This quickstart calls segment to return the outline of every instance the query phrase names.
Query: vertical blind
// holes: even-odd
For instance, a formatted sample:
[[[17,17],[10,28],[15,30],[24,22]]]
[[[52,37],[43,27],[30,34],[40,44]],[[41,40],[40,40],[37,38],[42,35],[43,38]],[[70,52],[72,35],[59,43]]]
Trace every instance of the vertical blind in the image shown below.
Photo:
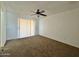
[[[19,32],[18,30],[19,34],[19,37],[26,37],[31,36],[35,34],[35,25],[34,20],[30,19],[21,19],[23,18],[19,19]]]

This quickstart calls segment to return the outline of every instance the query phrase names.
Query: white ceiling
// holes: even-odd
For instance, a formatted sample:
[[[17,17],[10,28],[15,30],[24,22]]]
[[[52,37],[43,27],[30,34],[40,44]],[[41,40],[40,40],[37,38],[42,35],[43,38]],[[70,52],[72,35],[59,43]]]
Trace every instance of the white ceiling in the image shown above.
[[[5,4],[4,5],[8,8],[6,9],[10,8],[17,12],[18,14],[23,15],[31,15],[33,10],[34,11],[37,9],[45,10],[47,15],[51,15],[54,14],[65,11],[77,8],[79,8],[79,2],[77,1],[15,1],[17,2],[11,1],[12,2],[8,1],[3,2],[1,2]]]

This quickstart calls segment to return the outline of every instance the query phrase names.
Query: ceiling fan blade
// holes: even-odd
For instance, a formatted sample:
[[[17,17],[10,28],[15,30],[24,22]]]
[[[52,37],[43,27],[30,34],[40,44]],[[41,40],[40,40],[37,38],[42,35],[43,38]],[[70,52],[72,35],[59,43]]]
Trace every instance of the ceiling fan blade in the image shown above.
[[[37,13],[33,11],[31,11],[34,13]]]
[[[46,16],[48,15],[42,14],[39,15]]]
[[[43,10],[39,13],[44,13],[46,11]]]

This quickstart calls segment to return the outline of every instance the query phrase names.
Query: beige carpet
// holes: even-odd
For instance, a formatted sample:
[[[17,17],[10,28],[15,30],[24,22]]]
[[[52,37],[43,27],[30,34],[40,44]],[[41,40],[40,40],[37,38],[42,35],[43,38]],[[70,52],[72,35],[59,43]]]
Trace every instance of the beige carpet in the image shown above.
[[[57,57],[72,57],[70,56],[74,57],[79,56],[79,48],[73,47],[66,44],[61,43],[56,41],[52,39],[47,38],[40,36],[32,36],[34,37],[30,37],[16,40],[11,40],[7,41],[6,45],[5,45],[3,53],[7,53],[3,55],[0,56],[8,56],[12,57],[13,56],[18,57],[16,56],[20,57],[24,57],[22,56],[26,57],[30,57],[28,56],[33,57],[41,57],[39,56],[44,57],[50,57],[48,56],[54,57],[52,56]]]

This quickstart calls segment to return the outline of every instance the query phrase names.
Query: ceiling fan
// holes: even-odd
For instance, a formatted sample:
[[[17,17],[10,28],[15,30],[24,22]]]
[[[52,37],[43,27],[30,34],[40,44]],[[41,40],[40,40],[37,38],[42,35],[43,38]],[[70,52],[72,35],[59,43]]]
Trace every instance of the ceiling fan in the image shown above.
[[[41,16],[48,16],[44,14],[42,14],[46,11],[44,10],[37,9],[36,12],[32,12],[36,14],[32,14],[34,15],[37,15],[38,17]]]

